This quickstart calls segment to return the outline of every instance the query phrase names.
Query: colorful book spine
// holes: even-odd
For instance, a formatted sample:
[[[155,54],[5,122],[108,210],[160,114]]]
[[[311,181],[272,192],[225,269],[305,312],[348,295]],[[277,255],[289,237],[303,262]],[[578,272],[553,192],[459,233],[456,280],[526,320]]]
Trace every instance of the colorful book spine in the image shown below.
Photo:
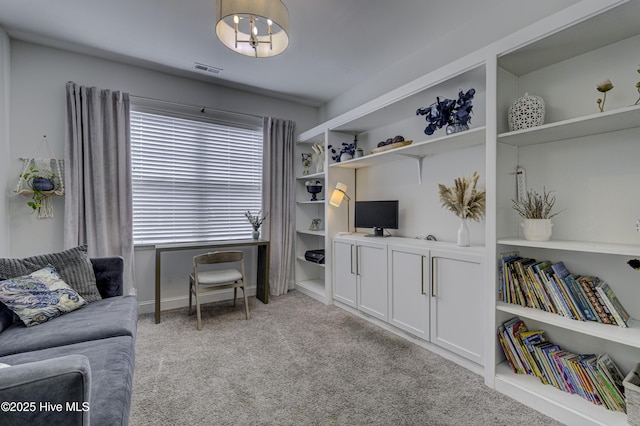
[[[545,384],[549,384],[565,392],[574,393],[596,405],[601,405],[609,410],[626,412],[626,404],[624,396],[623,379],[621,372],[607,354],[599,355],[588,354],[584,355],[572,353],[547,340],[543,330],[528,331],[526,325],[519,318],[515,317],[501,325],[498,330],[498,334],[501,345],[506,357],[514,372],[537,376]]]
[[[599,291],[601,295],[603,300],[604,300],[619,326],[624,327],[628,327],[630,323],[630,316],[624,308],[607,282],[601,281],[596,287],[597,291]]]

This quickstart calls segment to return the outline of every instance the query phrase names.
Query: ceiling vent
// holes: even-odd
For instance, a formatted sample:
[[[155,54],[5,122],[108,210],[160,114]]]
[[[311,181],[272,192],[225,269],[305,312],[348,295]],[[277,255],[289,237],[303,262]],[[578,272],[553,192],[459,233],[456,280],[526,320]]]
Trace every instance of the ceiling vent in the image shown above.
[[[220,74],[223,70],[223,69],[195,62],[194,63],[194,69],[198,71],[214,74]]]

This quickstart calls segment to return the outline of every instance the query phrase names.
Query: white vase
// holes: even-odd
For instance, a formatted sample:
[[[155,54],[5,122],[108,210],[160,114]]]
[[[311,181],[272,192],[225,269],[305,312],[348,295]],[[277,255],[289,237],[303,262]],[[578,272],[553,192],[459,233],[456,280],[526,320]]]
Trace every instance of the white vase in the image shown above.
[[[340,158],[340,162],[344,162],[353,159],[353,155],[350,154],[346,152],[342,153],[341,152]]]
[[[526,92],[525,95],[514,102],[509,109],[508,118],[508,123],[510,131],[514,131],[539,126],[544,124],[545,114],[545,105],[544,101],[540,96],[530,95]]]
[[[460,226],[458,230],[457,239],[457,245],[461,247],[466,247],[470,246],[470,239],[469,230],[466,219],[461,219]]]
[[[531,241],[548,241],[552,234],[552,227],[553,225],[550,219],[524,219],[520,226],[523,228],[524,239]]]

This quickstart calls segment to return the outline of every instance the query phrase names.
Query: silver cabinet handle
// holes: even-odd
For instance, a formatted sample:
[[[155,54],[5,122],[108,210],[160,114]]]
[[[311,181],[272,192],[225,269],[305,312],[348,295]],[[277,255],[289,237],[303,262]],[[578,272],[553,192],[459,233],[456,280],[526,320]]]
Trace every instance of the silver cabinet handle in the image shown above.
[[[432,257],[431,260],[431,297],[436,297],[435,290],[435,257]]]
[[[353,276],[354,272],[354,258],[353,254],[354,250],[354,246],[352,243],[350,246],[350,272]]]
[[[425,294],[424,281],[425,276],[424,271],[425,273],[424,268],[425,257],[423,254],[421,257],[421,294],[423,295]]]

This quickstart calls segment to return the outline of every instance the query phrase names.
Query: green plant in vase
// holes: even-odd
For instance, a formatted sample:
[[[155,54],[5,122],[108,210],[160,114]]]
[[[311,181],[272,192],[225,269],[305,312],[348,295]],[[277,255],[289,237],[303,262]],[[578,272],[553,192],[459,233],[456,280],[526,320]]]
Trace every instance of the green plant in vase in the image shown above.
[[[42,171],[33,166],[31,166],[27,172],[20,175],[20,176],[27,184],[33,193],[31,199],[27,204],[34,212],[38,212],[43,208],[44,200],[50,196],[58,187],[58,177],[55,173],[48,171]]]

